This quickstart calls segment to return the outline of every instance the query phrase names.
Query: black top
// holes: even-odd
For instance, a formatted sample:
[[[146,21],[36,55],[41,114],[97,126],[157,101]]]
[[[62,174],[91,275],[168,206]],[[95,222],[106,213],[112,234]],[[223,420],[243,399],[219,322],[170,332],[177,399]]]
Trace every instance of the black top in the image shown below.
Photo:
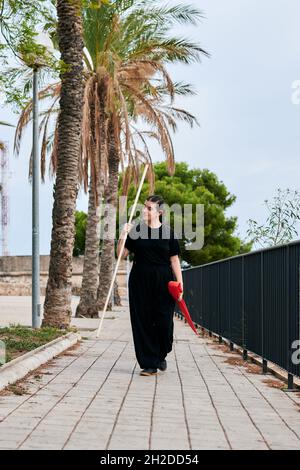
[[[134,253],[134,260],[138,263],[157,264],[170,265],[170,256],[179,255],[181,254],[180,246],[176,234],[168,224],[162,224],[157,228],[151,228],[149,225],[142,221],[133,227],[128,234],[125,242],[125,246],[130,252]]]

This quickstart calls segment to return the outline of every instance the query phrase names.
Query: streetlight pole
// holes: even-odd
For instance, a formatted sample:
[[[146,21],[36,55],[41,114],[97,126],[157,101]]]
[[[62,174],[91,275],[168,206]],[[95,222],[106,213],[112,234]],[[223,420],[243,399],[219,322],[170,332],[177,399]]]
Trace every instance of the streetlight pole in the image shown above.
[[[32,167],[32,328],[39,328],[41,323],[40,312],[40,266],[39,243],[39,167],[38,144],[38,67],[34,67],[33,70],[33,144]]]

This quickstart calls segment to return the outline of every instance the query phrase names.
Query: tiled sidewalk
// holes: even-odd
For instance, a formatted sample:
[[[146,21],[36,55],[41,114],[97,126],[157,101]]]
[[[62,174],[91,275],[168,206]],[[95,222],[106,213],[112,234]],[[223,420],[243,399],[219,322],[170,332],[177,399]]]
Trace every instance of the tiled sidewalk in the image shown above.
[[[95,332],[83,332],[84,339],[81,344],[52,361],[20,384],[28,393],[19,396],[10,392],[0,397],[0,448],[9,449],[156,449],[300,449],[300,393],[288,393],[268,385],[264,381],[271,378],[273,384],[281,385],[280,381],[271,376],[248,372],[244,365],[232,365],[232,358],[239,360],[240,356],[217,344],[207,337],[197,338],[190,328],[175,317],[175,332],[173,349],[167,358],[168,370],[151,377],[139,376],[140,369],[135,358],[131,333],[128,309],[119,307],[112,312],[107,312],[99,340],[95,339]],[[98,321],[86,320],[87,324],[96,328]]]

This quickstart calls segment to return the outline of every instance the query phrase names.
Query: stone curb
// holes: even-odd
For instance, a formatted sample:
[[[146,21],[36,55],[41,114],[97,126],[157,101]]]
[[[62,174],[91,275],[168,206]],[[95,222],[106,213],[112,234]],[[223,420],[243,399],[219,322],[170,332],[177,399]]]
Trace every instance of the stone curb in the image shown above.
[[[0,367],[0,390],[26,376],[31,371],[32,371],[75,344],[81,339],[81,334],[71,332],[67,334],[41,346],[7,363]]]

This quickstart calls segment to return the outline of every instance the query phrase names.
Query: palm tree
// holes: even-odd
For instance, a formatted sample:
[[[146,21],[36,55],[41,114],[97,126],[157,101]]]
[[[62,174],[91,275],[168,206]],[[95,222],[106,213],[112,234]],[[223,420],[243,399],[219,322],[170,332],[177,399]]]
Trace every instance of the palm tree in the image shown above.
[[[174,173],[174,152],[168,126],[175,130],[177,118],[183,119],[192,124],[195,118],[187,112],[165,104],[166,94],[171,98],[171,103],[176,94],[187,94],[193,92],[188,85],[173,83],[164,67],[164,63],[180,61],[188,64],[191,60],[198,60],[201,53],[208,54],[197,45],[183,39],[172,38],[167,35],[168,30],[174,21],[185,22],[195,22],[200,15],[199,11],[188,7],[159,7],[152,1],[150,9],[145,1],[135,2],[132,9],[129,1],[117,0],[111,5],[103,6],[98,10],[84,10],[84,38],[86,49],[83,54],[85,65],[85,85],[82,130],[82,158],[79,163],[79,180],[84,186],[85,192],[89,186],[89,207],[81,298],[77,311],[78,315],[89,316],[98,315],[97,297],[99,304],[105,296],[112,270],[110,265],[113,261],[113,243],[108,239],[103,240],[99,289],[97,294],[99,240],[99,216],[103,199],[116,203],[117,186],[116,181],[119,163],[124,167],[125,157],[128,157],[130,171],[137,184],[139,177],[138,161],[152,160],[146,142],[146,136],[157,139],[165,154],[170,174]],[[53,83],[40,92],[40,99],[52,99],[51,105],[45,114],[41,124],[41,132],[44,128],[41,152],[42,178],[45,170],[46,151],[51,151],[52,172],[56,172],[58,147],[58,121],[53,133],[48,137],[48,129],[50,118],[57,111],[55,107],[60,95],[61,83]],[[18,150],[23,128],[30,118],[31,112],[30,102],[23,112],[18,125],[15,143]],[[154,129],[144,132],[139,131],[134,125],[141,118]],[[152,189],[154,184],[154,173],[151,168],[149,179]],[[142,152],[135,142],[135,137],[139,138],[144,148]],[[102,282],[105,275],[108,281]]]
[[[107,137],[108,143],[108,162],[109,174],[108,183],[105,188],[104,199],[106,205],[103,220],[105,224],[103,232],[106,236],[103,241],[101,255],[99,262],[99,281],[96,298],[96,310],[93,311],[94,315],[98,316],[98,310],[104,307],[99,303],[99,299],[103,299],[102,288],[106,294],[106,289],[109,289],[109,283],[112,277],[113,271],[114,253],[115,255],[114,244],[114,232],[116,225],[117,193],[118,187],[118,173],[120,158],[117,145],[119,137],[116,133],[116,128],[115,123],[116,117],[112,114],[110,117],[108,124],[108,133]],[[115,291],[117,291],[117,285],[115,282]],[[107,308],[111,308],[110,302]]]
[[[115,2],[122,4],[118,11],[108,6],[103,8],[107,14],[104,22],[101,10],[97,12],[91,11],[84,18],[85,41],[93,62],[98,60],[107,71],[108,97],[111,101],[106,105],[107,113],[116,117],[110,120],[111,130],[107,138],[109,143],[112,134],[113,144],[109,144],[111,150],[108,157],[109,167],[112,171],[111,180],[106,190],[105,201],[116,209],[117,199],[117,176],[119,163],[123,161],[120,137],[123,131],[125,139],[125,147],[130,163],[134,170],[134,159],[142,153],[136,150],[132,137],[130,122],[141,117],[157,131],[150,134],[157,139],[165,153],[170,174],[174,173],[174,153],[168,125],[175,129],[175,117],[193,123],[194,117],[185,111],[171,106],[165,107],[163,102],[167,93],[173,102],[175,93],[191,93],[191,88],[173,83],[164,66],[168,62],[183,62],[188,63],[193,60],[198,60],[201,53],[208,54],[197,45],[182,39],[169,37],[169,30],[175,21],[184,22],[194,22],[201,12],[186,6],[166,7],[157,6],[154,2],[136,2],[133,8],[124,8],[123,2]],[[114,257],[114,242],[110,237],[103,239],[100,264],[99,283],[97,295],[97,305],[91,308],[96,316],[104,304],[112,274]],[[107,227],[115,227],[115,210],[107,214],[106,223]],[[77,310],[81,314],[86,305],[86,300],[82,297]],[[154,180],[154,173],[152,169],[149,178],[153,188]],[[150,159],[150,154],[147,150],[144,155]]]
[[[142,118],[150,122],[153,117],[151,113],[156,113],[168,133],[168,126],[177,131],[177,124],[176,119],[183,119],[192,126],[197,121],[195,117],[186,111],[170,106],[163,105],[160,101],[165,99],[165,92],[161,91],[161,98],[158,98],[158,92],[155,99],[151,102],[151,98],[144,96],[143,99],[146,104],[145,108],[142,103],[137,106],[135,112],[132,108],[131,120]],[[105,201],[109,207],[104,214],[104,218],[107,228],[111,231],[115,229],[116,223],[117,196],[118,194],[118,169],[120,157],[115,144],[115,138],[109,136],[108,139],[110,151],[109,156],[109,168],[112,168],[112,176],[109,177],[109,183],[106,188],[105,193]],[[104,308],[105,301],[107,296],[112,275],[115,257],[114,240],[110,237],[105,237],[102,243],[102,250],[100,260],[99,281],[97,293],[97,309],[94,315]],[[142,161],[146,160],[151,161],[151,157],[146,140],[149,136],[155,139],[160,143],[160,139],[158,131],[138,131],[132,123],[130,125],[131,131],[130,135],[132,152],[138,160]],[[126,195],[129,187],[130,178],[127,173],[127,177],[123,182],[123,195]],[[151,175],[149,181],[149,190],[152,194],[156,178]],[[140,140],[144,147],[143,150],[137,148],[134,139],[135,135]],[[187,93],[193,93],[190,88]],[[111,308],[110,301],[107,308]],[[150,103],[151,114],[148,108]],[[111,132],[113,137],[113,126]],[[173,156],[173,146],[172,148],[172,158]]]
[[[52,214],[53,225],[52,229],[49,274],[47,285],[42,326],[52,326],[62,328],[68,327],[71,315],[72,261],[72,256],[74,241],[74,227],[76,200],[78,191],[78,176],[79,158],[81,146],[81,139],[80,134],[82,122],[83,82],[82,78],[83,70],[83,50],[82,29],[81,0],[57,0],[58,32],[59,47],[61,52],[61,58],[69,69],[61,74],[60,109],[58,118],[57,135],[57,157],[56,180],[54,188],[54,202]]]

